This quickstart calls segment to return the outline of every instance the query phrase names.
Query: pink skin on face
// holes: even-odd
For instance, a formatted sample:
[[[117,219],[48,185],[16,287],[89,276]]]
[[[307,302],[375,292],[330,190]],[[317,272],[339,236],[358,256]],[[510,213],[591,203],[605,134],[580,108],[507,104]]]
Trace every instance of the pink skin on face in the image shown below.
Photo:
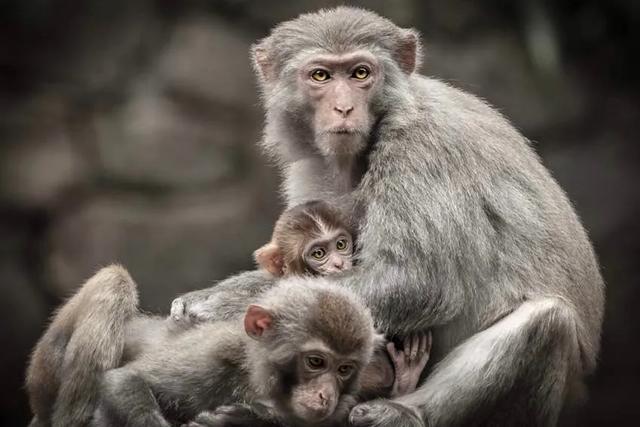
[[[314,127],[320,148],[324,154],[353,154],[362,149],[371,126],[369,106],[372,91],[377,85],[379,64],[375,57],[367,52],[355,52],[345,55],[334,55],[330,54],[316,55],[300,69],[298,77],[300,87],[314,111]],[[314,73],[321,71],[322,81],[314,79]]]

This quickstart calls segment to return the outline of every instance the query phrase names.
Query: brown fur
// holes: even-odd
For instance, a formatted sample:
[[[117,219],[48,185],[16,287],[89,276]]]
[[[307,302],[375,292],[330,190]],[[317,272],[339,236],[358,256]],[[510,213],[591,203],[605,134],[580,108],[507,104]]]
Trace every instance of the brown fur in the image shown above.
[[[258,264],[277,276],[293,274],[313,274],[313,270],[309,268],[303,257],[304,248],[309,240],[323,235],[323,229],[343,229],[354,236],[353,230],[349,227],[339,211],[323,201],[310,201],[285,210],[275,224],[271,241],[266,245],[256,251],[254,255]]]

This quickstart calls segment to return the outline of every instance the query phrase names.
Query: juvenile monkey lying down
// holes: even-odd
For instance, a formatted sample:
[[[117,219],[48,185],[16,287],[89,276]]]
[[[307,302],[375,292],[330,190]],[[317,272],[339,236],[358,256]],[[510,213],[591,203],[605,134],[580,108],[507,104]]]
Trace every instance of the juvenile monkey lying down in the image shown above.
[[[60,309],[34,351],[28,371],[27,385],[34,415],[31,426],[169,426],[187,422],[202,426],[338,425],[344,422],[355,401],[362,370],[369,363],[378,339],[370,313],[352,292],[317,279],[312,280],[298,276],[285,279],[249,304],[244,316],[235,320],[206,323],[182,329],[169,320],[142,314],[138,310],[136,285],[124,269],[113,265],[98,272]]]

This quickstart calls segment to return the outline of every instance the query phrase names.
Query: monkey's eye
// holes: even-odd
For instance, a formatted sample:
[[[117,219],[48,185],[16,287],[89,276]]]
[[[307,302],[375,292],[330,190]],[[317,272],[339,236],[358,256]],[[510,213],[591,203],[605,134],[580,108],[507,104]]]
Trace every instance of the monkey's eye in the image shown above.
[[[329,73],[325,70],[321,69],[316,69],[311,72],[311,78],[316,81],[318,82],[322,82],[328,80],[330,77]]]
[[[325,249],[319,247],[314,249],[313,249],[311,253],[311,256],[316,259],[319,260],[323,259],[326,255],[326,253]]]
[[[357,79],[360,80],[364,80],[368,78],[370,74],[370,70],[367,67],[361,66],[353,70],[352,77]]]
[[[338,371],[339,375],[343,377],[347,377],[351,375],[355,369],[353,365],[341,365],[338,369]]]
[[[342,238],[336,241],[336,248],[341,251],[347,249],[348,245],[348,243],[346,239],[344,238]]]
[[[323,358],[318,356],[307,356],[306,359],[306,363],[309,368],[313,370],[316,370],[323,369],[325,365],[325,362]]]

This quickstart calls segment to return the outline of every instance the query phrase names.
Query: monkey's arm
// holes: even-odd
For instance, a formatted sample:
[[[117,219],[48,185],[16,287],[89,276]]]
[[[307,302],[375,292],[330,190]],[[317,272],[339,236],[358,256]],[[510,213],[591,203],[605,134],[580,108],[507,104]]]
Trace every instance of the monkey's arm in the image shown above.
[[[256,270],[242,273],[231,277],[209,288],[188,293],[181,296],[173,301],[171,308],[171,317],[177,321],[187,321],[196,322],[229,320],[245,312],[248,303],[257,295],[273,286],[276,279],[270,274],[262,270]]]

